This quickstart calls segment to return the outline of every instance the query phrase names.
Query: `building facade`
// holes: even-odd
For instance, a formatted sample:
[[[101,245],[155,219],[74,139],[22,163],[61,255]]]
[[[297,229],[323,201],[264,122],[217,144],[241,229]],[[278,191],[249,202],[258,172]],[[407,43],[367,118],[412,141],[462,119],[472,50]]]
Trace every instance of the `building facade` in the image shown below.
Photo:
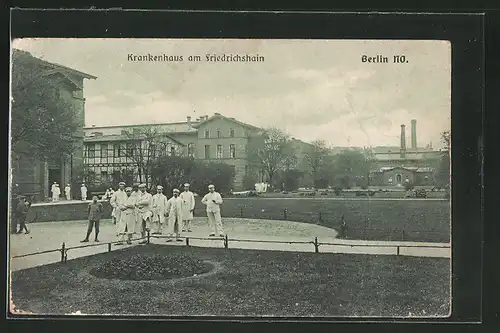
[[[74,135],[79,143],[71,156],[62,156],[58,159],[43,161],[35,158],[28,150],[19,155],[16,164],[11,166],[13,177],[12,181],[15,192],[32,196],[36,201],[42,201],[50,196],[50,189],[52,182],[58,182],[63,189],[63,184],[72,183],[73,175],[73,170],[83,166],[83,162],[84,112],[85,107],[84,84],[84,79],[96,79],[95,76],[70,68],[57,64],[48,62],[35,57],[29,53],[21,50],[13,49],[12,62],[20,61],[27,62],[35,65],[37,69],[48,83],[54,84],[58,89],[58,98],[71,105],[75,112],[74,116],[81,127]]]

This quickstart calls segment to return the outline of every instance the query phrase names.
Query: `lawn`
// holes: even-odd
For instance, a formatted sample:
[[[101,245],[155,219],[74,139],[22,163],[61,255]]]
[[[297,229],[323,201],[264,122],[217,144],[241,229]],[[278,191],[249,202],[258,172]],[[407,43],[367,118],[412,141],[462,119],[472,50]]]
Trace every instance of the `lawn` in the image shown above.
[[[388,317],[417,316],[447,316],[449,311],[450,285],[450,261],[445,259],[388,256],[325,254],[205,248],[168,246],[149,244],[72,260],[64,264],[59,263],[12,272],[12,292],[13,302],[18,310],[47,314],[67,314],[79,311],[84,314],[142,314],[184,316],[196,315],[287,316],[384,316]],[[90,273],[131,258],[145,258],[167,256],[166,262],[209,262],[214,269],[209,274],[171,280],[157,280],[141,281],[98,278]],[[136,269],[124,266],[124,270]]]

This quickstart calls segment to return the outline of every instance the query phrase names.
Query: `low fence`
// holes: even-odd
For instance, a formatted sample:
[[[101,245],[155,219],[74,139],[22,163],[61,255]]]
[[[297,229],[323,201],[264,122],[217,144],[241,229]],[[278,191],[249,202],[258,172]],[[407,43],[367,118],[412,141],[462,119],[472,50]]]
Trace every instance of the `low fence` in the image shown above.
[[[377,248],[396,248],[396,255],[398,256],[402,255],[400,249],[403,248],[420,248],[425,249],[450,248],[449,245],[434,244],[436,245],[396,244],[393,245],[389,244],[384,245],[376,244],[346,244],[326,242],[319,242],[317,237],[310,241],[284,241],[266,240],[244,239],[230,239],[226,233],[225,237],[214,237],[210,238],[198,237],[183,237],[185,246],[190,247],[190,240],[201,240],[222,242],[224,249],[229,249],[229,243],[232,242],[261,243],[284,244],[311,244],[314,248],[314,253],[320,253],[320,246],[325,245],[347,247],[353,248],[360,247],[364,248],[368,247]],[[13,256],[12,259],[20,258],[50,253],[60,253],[60,262],[63,263],[67,262],[68,251],[77,249],[106,246],[108,252],[113,251],[112,246],[124,242],[118,241],[113,242],[105,242],[97,244],[91,244],[69,247],[63,242],[61,248],[41,251]],[[159,239],[175,239],[171,236],[157,235],[152,235],[148,232],[146,237],[134,238],[130,241],[145,241],[145,244],[150,244],[152,238]]]

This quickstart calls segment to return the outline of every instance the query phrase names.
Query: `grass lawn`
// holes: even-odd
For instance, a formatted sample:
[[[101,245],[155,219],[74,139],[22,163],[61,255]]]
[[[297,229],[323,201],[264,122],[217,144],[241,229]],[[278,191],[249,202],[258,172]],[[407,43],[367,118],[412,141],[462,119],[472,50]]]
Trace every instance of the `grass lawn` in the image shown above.
[[[12,272],[12,299],[17,309],[34,313],[53,314],[67,314],[78,311],[84,314],[143,314],[180,316],[184,315],[315,316],[389,316],[447,316],[449,311],[450,283],[450,261],[445,259],[365,255],[324,254],[182,247],[150,244],[72,260],[63,265],[59,263]],[[191,258],[210,262],[216,268],[206,275],[170,280],[138,281],[97,278],[89,273],[93,268],[105,266],[122,259],[138,256],[167,256],[175,258]]]

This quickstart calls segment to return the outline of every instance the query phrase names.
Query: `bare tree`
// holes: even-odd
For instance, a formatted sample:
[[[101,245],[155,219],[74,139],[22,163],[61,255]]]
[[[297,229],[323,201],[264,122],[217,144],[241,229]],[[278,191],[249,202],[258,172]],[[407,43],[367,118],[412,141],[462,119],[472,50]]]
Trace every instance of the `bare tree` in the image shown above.
[[[139,180],[144,183],[149,187],[150,183],[152,169],[156,160],[160,157],[169,155],[172,156],[178,156],[182,155],[182,146],[179,144],[166,133],[161,131],[160,127],[153,125],[147,126],[138,126],[124,133],[127,137],[126,150],[127,157],[133,160],[137,168]]]
[[[310,169],[311,174],[315,183],[315,186],[324,165],[329,156],[329,150],[327,146],[325,141],[321,140],[314,140],[310,145],[306,151],[304,157],[307,162]]]
[[[259,140],[251,140],[248,149],[248,154],[250,159],[257,162],[261,167],[269,176],[269,182],[273,185],[273,180],[278,171],[283,169],[288,165],[295,162],[293,159],[293,151],[289,135],[277,128],[270,128],[265,130],[261,139]]]

